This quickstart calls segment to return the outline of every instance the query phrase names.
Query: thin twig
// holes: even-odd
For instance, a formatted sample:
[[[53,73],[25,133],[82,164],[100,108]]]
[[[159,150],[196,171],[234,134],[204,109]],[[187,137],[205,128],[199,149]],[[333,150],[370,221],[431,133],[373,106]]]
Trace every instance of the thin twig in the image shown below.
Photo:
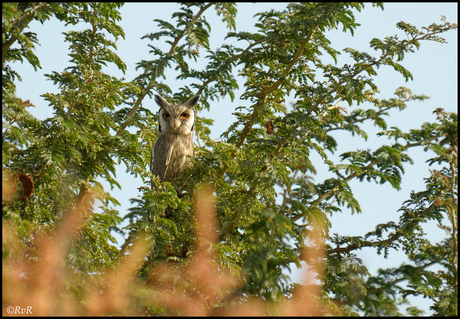
[[[127,117],[124,123],[120,127],[120,128],[116,134],[116,136],[120,136],[125,129],[131,122],[137,112],[138,109],[145,96],[154,86],[156,82],[156,77],[150,81],[145,89],[141,93],[138,97]],[[190,25],[184,29],[182,33],[176,37],[172,45],[170,50],[167,55],[172,56],[176,48],[179,41],[185,34],[188,28],[193,26],[205,10],[215,3],[212,2],[202,8],[195,16],[192,20]]]

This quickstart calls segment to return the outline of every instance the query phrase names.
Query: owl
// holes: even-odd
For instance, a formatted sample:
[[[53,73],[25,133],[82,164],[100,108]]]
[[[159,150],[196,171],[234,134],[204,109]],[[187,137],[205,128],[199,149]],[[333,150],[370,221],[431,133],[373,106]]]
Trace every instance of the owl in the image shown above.
[[[177,176],[181,169],[189,164],[191,160],[186,156],[194,156],[193,132],[196,116],[195,107],[200,97],[198,94],[183,104],[177,105],[171,104],[158,95],[155,95],[155,101],[159,107],[158,119],[159,129],[158,138],[152,150],[150,165],[150,169],[153,174],[160,177],[160,181],[170,181],[173,177]],[[181,195],[181,186],[173,183],[179,198]]]

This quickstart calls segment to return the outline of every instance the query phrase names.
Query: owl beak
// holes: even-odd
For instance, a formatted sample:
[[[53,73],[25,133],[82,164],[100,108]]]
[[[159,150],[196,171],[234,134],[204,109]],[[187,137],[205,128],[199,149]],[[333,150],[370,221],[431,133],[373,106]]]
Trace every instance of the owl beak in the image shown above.
[[[181,123],[180,120],[177,120],[173,121],[172,125],[174,130],[176,130],[180,127]]]

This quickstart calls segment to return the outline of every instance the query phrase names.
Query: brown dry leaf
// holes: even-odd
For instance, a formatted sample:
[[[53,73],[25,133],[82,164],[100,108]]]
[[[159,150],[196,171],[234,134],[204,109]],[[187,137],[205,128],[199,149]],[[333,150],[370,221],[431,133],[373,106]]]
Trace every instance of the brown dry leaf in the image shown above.
[[[265,125],[267,129],[266,128],[266,133],[269,134],[273,134],[274,130],[274,125],[272,121],[268,120],[269,121],[266,121]]]
[[[20,198],[21,201],[27,201],[32,195],[34,188],[34,183],[32,179],[29,175],[25,174],[21,174],[20,173],[19,178],[23,186],[23,193]]]

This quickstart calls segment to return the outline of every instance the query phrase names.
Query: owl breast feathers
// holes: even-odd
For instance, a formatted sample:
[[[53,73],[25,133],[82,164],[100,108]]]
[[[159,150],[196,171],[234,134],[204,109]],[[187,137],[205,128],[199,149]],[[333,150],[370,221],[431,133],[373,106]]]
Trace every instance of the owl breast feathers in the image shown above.
[[[196,117],[195,106],[199,99],[199,95],[194,96],[190,100],[183,104],[177,105],[171,104],[158,95],[155,95],[155,101],[160,108],[158,113],[159,131],[158,138],[152,150],[150,165],[151,172],[155,175],[160,177],[161,181],[169,181],[178,174],[181,169],[189,164],[191,160],[186,156],[194,156],[193,131]],[[180,193],[179,187],[175,185],[176,191]]]

